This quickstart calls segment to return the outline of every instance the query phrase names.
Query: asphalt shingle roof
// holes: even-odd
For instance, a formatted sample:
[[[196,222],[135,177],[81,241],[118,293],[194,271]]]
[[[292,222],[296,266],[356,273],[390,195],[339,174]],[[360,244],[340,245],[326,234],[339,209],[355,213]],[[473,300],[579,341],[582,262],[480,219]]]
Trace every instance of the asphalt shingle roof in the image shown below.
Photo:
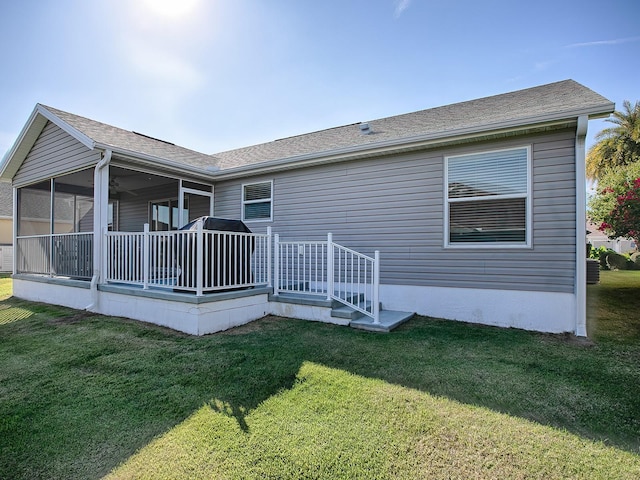
[[[540,116],[572,111],[593,107],[601,107],[612,102],[571,79],[550,84],[498,95],[375,120],[367,121],[373,133],[366,135],[361,133],[359,124],[352,124],[214,154],[221,169],[236,167],[267,161],[330,151],[335,149],[353,147],[431,134],[435,135],[462,130],[480,129],[493,124],[498,125],[507,122],[515,123]]]
[[[113,147],[156,157],[196,167],[205,168],[216,165],[215,159],[211,156],[137,133],[116,127],[80,116],[59,110],[49,106],[41,105],[65,122],[97,143]]]
[[[534,119],[579,111],[604,113],[603,107],[613,104],[597,93],[572,80],[565,80],[559,82],[507,93],[380,119],[366,121],[371,129],[371,134],[363,134],[360,129],[360,122],[209,155],[198,152],[156,139],[46,106],[42,106],[71,126],[99,144],[164,159],[181,164],[202,168],[220,167],[221,170],[275,160],[284,160],[305,155],[320,154],[338,149],[347,149],[424,136],[443,137],[462,131],[466,133],[477,132],[505,124],[524,125]]]

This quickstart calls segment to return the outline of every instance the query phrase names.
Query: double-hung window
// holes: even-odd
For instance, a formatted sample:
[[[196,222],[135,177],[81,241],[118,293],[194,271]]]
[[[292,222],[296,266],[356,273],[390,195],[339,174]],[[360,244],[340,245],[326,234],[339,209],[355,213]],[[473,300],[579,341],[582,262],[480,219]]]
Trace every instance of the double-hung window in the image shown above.
[[[445,245],[451,247],[459,246],[508,247],[527,247],[531,245],[531,227],[530,146],[464,155],[445,157],[446,185]]]
[[[242,221],[271,221],[273,217],[273,181],[264,182],[245,184],[242,185]]]

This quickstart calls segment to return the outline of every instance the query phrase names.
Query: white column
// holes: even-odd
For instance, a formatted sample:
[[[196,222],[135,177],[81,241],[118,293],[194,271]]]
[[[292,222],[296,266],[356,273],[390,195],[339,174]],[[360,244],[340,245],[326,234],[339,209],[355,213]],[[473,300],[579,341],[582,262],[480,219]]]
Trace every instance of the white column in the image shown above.
[[[331,302],[334,289],[334,249],[332,237],[332,233],[328,233],[327,238],[327,300]]]
[[[379,299],[380,270],[380,254],[377,249],[374,253],[374,264],[373,279],[372,306],[373,320],[374,324],[380,324],[379,315],[380,306]]]
[[[93,230],[94,235],[93,242],[93,259],[94,277],[96,277],[96,282],[104,282],[105,272],[100,273],[100,268],[104,263],[103,259],[104,251],[103,232],[108,226],[109,176],[109,164],[112,154],[111,150],[106,150],[101,161],[96,165],[94,173],[94,207]]]
[[[272,287],[272,249],[272,229],[269,225],[267,228],[267,240],[266,244],[267,252],[267,287]]]
[[[144,226],[143,243],[143,259],[142,257],[143,265],[143,289],[146,290],[149,288],[150,261],[151,256],[150,247],[149,224],[145,222]]]
[[[280,275],[280,243],[279,234],[275,234],[274,239],[274,246],[273,261],[274,265],[273,286],[273,295],[279,295]]]
[[[196,285],[197,289],[196,292],[196,296],[203,296],[203,264],[204,260],[203,237],[203,222],[201,221],[197,223],[196,242]]]

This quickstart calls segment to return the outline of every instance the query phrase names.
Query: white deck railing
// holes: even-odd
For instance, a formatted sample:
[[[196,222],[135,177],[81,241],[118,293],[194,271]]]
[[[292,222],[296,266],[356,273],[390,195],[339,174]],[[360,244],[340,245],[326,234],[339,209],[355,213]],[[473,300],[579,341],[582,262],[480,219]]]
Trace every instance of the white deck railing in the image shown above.
[[[334,243],[330,233],[326,241],[280,241],[279,235],[275,234],[273,264],[270,228],[263,234],[203,230],[201,225],[194,231],[150,232],[146,224],[144,232],[104,232],[104,247],[102,267],[104,281],[136,285],[146,289],[152,287],[194,292],[198,295],[208,292],[265,285],[271,287],[272,271],[274,293],[297,293],[324,296],[329,300],[334,299],[372,318],[375,322],[379,322],[379,251],[371,257]],[[16,249],[16,272],[20,273],[53,275],[89,279],[93,271],[93,233],[17,236]]]
[[[208,292],[261,285],[270,285],[271,271],[271,233],[263,234],[204,230],[200,227],[194,231],[150,232],[145,224],[145,232],[106,232],[105,281],[138,285],[146,288],[153,287],[195,292],[198,296]]]
[[[16,273],[22,273],[61,276],[84,279],[91,278],[93,270],[93,233],[69,233],[61,234],[22,236],[16,237]]]
[[[374,251],[374,257],[370,257],[330,241],[332,249],[332,265],[333,274],[329,273],[330,277],[330,286],[329,290],[331,297],[372,318],[376,324],[379,320],[379,251]]]
[[[274,237],[274,294],[287,293],[296,293],[326,296],[328,300],[334,299],[370,317],[377,323],[379,319],[379,252],[375,250],[374,257],[367,256],[333,242],[332,236],[330,232],[326,241],[281,241],[278,233]]]
[[[281,241],[277,233],[275,237],[274,270],[278,280],[273,282],[278,286],[277,293],[299,293],[326,296],[328,283],[327,271],[328,243],[324,241],[317,242],[307,241]]]

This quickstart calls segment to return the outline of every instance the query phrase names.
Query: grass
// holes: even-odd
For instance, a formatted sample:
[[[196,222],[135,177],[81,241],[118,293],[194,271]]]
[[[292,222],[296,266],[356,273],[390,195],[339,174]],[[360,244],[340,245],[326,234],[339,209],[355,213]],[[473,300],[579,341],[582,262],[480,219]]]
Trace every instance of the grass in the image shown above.
[[[590,312],[588,316],[588,328],[589,334],[601,341],[612,341],[627,344],[638,344],[640,337],[640,271],[601,271],[602,283],[588,287],[588,305]]]
[[[127,320],[100,316],[11,298],[11,279],[0,278],[0,478],[423,478],[640,478],[640,334],[638,314],[640,272],[603,272],[601,285],[589,287],[591,341],[417,317],[389,335],[372,334],[330,325],[271,317],[225,333],[197,338]]]

